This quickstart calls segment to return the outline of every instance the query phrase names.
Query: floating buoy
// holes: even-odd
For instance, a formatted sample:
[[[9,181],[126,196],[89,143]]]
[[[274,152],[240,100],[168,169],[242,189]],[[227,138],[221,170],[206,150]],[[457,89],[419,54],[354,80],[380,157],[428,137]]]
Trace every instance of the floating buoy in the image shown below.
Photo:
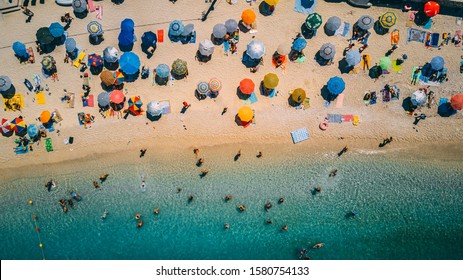
[[[37,227],[34,229],[37,231],[39,231],[39,228]]]
[[[37,215],[35,215],[33,216],[34,220],[37,220],[38,216],[37,218]]]
[[[42,248],[43,246],[42,242],[41,244],[40,242],[39,247]]]
[[[320,123],[319,128],[324,131],[328,128],[328,119],[327,121],[326,117],[324,121]]]
[[[31,205],[34,203],[32,202],[34,201],[30,200],[27,202]]]

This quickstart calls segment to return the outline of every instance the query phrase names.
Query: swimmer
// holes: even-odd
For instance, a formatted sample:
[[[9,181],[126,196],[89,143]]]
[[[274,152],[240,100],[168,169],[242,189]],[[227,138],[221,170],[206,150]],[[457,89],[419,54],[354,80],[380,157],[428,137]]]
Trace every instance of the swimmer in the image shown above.
[[[271,219],[267,219],[266,222],[268,224],[273,224],[272,220]]]
[[[104,182],[107,178],[109,175],[110,174],[103,174],[102,176],[101,174],[99,178],[101,182]]]
[[[196,157],[199,155],[199,149],[196,148],[193,150]]]
[[[203,158],[199,158],[199,159],[197,163],[198,168],[200,166],[204,163],[204,159]]]
[[[270,202],[267,202],[267,204],[265,206],[267,213],[269,211],[272,206]]]
[[[102,220],[106,219],[108,213],[109,213],[105,208],[103,215],[102,214],[101,219],[104,219]]]
[[[139,221],[137,224],[137,228],[141,228],[143,225],[143,221]]]
[[[191,194],[188,198],[188,202],[192,202],[194,198]]]
[[[93,181],[93,184],[94,188],[100,188],[100,187],[97,181]]]
[[[316,244],[312,247],[315,249],[323,247],[325,244],[323,243],[319,243],[317,244]]]
[[[245,206],[242,204],[237,207],[237,208],[242,212],[246,210]]]
[[[145,190],[146,186],[145,182],[143,179],[140,185],[140,189]]]
[[[182,190],[182,188],[177,188],[177,193],[180,193]]]
[[[73,199],[68,199],[67,202],[71,208],[74,208],[74,204],[72,200]]]
[[[288,230],[288,226],[286,225],[285,225],[280,229],[283,231],[287,231]]]
[[[141,218],[141,213],[140,215],[139,213],[135,215],[135,219],[138,220]]]
[[[337,170],[338,169],[334,169],[334,171],[333,169],[329,175],[329,177],[333,177],[336,176]]]
[[[228,201],[232,199],[234,197],[232,195],[228,195],[223,199],[226,201]]]
[[[230,226],[227,222],[224,226],[224,229],[229,229],[230,227]]]
[[[278,203],[281,204],[284,202],[284,198],[282,196],[280,199],[279,197]]]
[[[155,213],[153,214],[157,214],[155,215],[159,214],[159,208],[155,208],[153,212]]]
[[[201,172],[200,176],[203,177],[207,175],[209,171],[208,169],[203,169],[205,170],[201,170]]]
[[[317,186],[314,190],[316,191],[314,192],[321,193],[322,189],[320,186]]]

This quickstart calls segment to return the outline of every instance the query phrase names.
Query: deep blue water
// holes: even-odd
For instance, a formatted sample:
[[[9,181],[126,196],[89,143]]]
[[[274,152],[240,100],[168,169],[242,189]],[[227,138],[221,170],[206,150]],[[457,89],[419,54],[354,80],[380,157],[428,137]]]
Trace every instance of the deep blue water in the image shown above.
[[[269,160],[243,156],[237,163],[230,160],[211,160],[208,167],[212,171],[202,179],[198,176],[200,169],[190,160],[173,160],[168,164],[160,164],[156,160],[130,165],[115,165],[108,161],[98,166],[111,174],[101,189],[94,189],[91,182],[102,172],[93,168],[82,167],[71,173],[50,172],[46,166],[38,167],[43,176],[29,178],[19,178],[10,182],[2,182],[0,188],[0,221],[1,259],[42,259],[33,217],[36,212],[46,259],[297,259],[297,250],[302,247],[309,248],[318,242],[326,243],[322,249],[308,251],[312,259],[463,259],[463,163],[450,161],[426,161],[403,158],[396,154],[348,154],[338,159],[334,154],[301,155],[290,159]],[[65,215],[58,203],[59,198],[69,197],[69,189],[76,189],[84,199]],[[57,180],[59,186],[48,193],[42,183],[51,176]],[[134,215],[141,212],[144,226],[137,229]],[[144,192],[139,188],[142,175],[146,180],[147,186]],[[337,176],[329,179],[328,174],[333,167],[339,170]],[[311,191],[317,184],[323,188],[321,193],[313,195]],[[355,219],[345,217],[351,209],[359,213]],[[268,200],[274,205],[267,214],[263,207]],[[248,211],[240,212],[235,207],[243,202]],[[106,208],[109,212],[106,221],[100,218]],[[234,195],[233,199],[227,202],[222,199],[227,195]],[[286,233],[279,229],[285,224],[289,226]],[[276,203],[279,197],[286,198],[283,204]],[[160,207],[160,214],[156,216],[152,210]],[[194,196],[194,202],[187,202],[189,194]],[[230,223],[230,229],[224,230],[224,223]],[[35,202],[32,206],[27,203],[30,198]],[[274,224],[265,224],[270,217]]]

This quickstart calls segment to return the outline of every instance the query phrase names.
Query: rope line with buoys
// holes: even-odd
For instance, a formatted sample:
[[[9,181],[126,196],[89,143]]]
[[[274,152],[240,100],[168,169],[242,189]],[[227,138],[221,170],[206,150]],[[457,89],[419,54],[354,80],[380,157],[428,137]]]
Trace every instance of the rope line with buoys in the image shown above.
[[[35,226],[35,230],[37,234],[39,242],[39,246],[41,251],[43,261],[44,260],[45,260],[44,250],[43,249],[43,245],[40,233],[40,230],[38,226],[38,222],[37,221],[38,217],[36,213],[34,213],[33,216],[33,218]],[[29,204],[32,206],[33,205],[33,201],[31,200],[29,200]]]

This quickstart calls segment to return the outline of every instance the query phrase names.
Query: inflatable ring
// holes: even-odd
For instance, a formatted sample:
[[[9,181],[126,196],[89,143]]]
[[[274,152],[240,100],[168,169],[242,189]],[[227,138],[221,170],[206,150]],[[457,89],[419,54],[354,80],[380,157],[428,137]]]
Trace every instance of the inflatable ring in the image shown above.
[[[323,131],[325,131],[328,127],[328,122],[324,121],[325,122],[321,122],[319,126],[319,128]]]

